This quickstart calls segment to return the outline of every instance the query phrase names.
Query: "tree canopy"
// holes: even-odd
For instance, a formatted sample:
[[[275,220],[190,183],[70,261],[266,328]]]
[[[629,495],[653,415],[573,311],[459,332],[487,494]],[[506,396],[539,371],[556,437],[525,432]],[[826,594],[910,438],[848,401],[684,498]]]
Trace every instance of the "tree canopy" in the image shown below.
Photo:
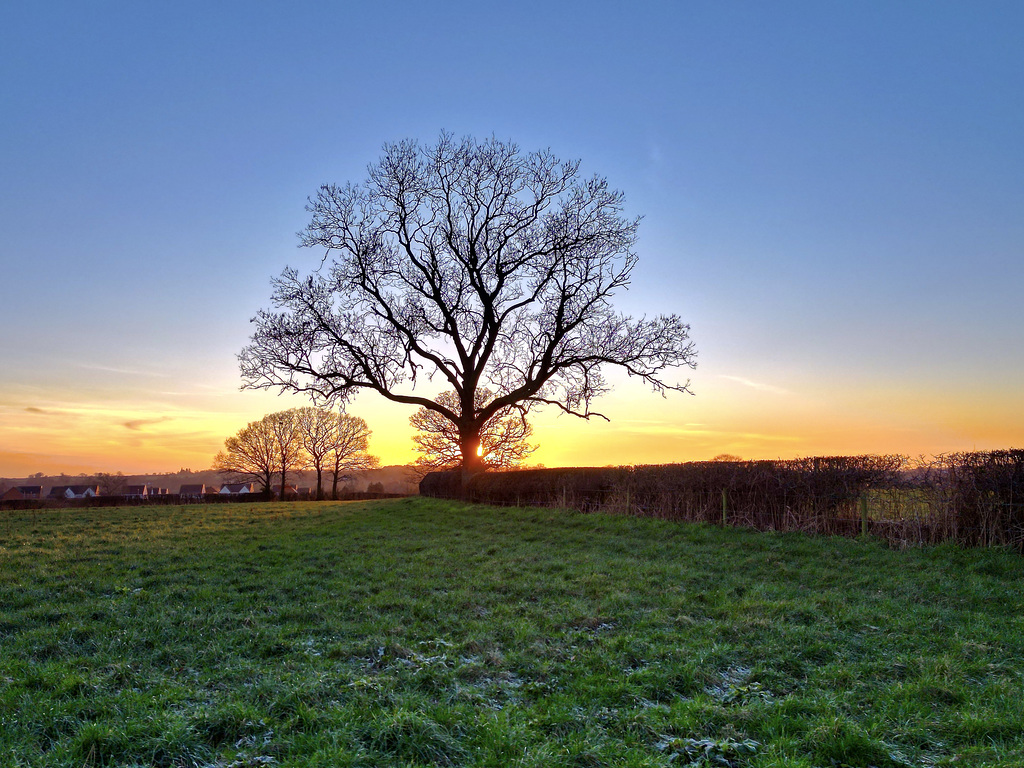
[[[239,356],[245,386],[307,392],[317,400],[345,401],[359,390],[371,390],[388,399],[436,412],[457,429],[463,467],[472,472],[483,467],[479,454],[482,427],[499,412],[549,405],[585,419],[597,415],[592,402],[610,389],[603,371],[612,365],[648,383],[655,392],[687,391],[687,383],[673,379],[678,367],[694,367],[696,356],[687,325],[675,314],[635,319],[615,311],[611,299],[628,285],[638,257],[634,251],[639,219],[624,217],[624,197],[601,177],[581,177],[579,161],[561,161],[548,150],[522,152],[517,145],[492,138],[481,141],[442,134],[434,146],[408,141],[385,145],[383,155],[360,184],[324,185],[309,202],[310,225],[300,234],[302,245],[324,249],[321,267],[307,276],[290,267],[273,281],[273,309],[258,312],[252,339]],[[422,378],[439,377],[455,396],[452,401],[422,394]],[[484,388],[492,393],[490,399],[478,397]]]

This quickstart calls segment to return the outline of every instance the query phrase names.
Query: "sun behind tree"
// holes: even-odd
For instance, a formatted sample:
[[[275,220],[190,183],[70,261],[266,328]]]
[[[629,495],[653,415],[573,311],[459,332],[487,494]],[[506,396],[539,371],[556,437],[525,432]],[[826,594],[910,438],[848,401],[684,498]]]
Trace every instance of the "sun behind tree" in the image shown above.
[[[479,456],[487,469],[512,469],[518,467],[538,446],[527,443],[533,431],[524,411],[510,405],[506,410],[495,413],[481,428]],[[412,438],[420,454],[414,465],[424,475],[427,471],[456,469],[463,464],[458,426],[437,412],[427,408],[420,408],[409,420],[419,433]],[[440,393],[436,401],[454,410],[457,406],[457,394],[453,391]],[[477,408],[483,408],[494,396],[488,388],[477,390]]]

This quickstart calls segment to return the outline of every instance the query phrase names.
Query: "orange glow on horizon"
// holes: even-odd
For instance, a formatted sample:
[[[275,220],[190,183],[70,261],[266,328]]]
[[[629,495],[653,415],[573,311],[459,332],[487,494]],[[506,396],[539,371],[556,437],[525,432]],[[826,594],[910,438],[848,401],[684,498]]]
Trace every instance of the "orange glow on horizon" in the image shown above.
[[[930,455],[952,451],[1017,447],[1024,444],[1024,412],[1019,394],[1010,392],[950,401],[937,394],[882,390],[797,394],[780,387],[756,387],[746,380],[727,380],[703,387],[698,397],[674,394],[664,399],[632,383],[622,383],[598,405],[611,421],[594,418],[587,422],[549,409],[532,414],[536,450],[529,462],[550,467],[669,463],[708,459],[727,452],[747,459],[871,453]],[[150,402],[122,401],[117,405],[52,398],[41,405],[0,403],[0,477],[23,477],[37,472],[74,474],[121,470],[127,474],[171,472],[183,467],[206,470],[226,437],[267,413],[306,404],[301,398],[235,391],[211,401],[156,407]],[[370,450],[386,465],[411,463],[415,458],[408,419],[412,409],[364,394],[352,402],[347,410],[366,419],[372,431]]]

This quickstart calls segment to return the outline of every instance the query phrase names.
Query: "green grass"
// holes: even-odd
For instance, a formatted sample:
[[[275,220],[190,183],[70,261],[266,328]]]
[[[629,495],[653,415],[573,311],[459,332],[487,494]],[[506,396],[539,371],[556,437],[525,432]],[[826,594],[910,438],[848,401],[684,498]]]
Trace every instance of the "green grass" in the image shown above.
[[[635,518],[531,509],[499,509],[412,498],[379,502],[153,507],[3,514],[0,526],[0,766],[637,766],[692,765],[775,766],[1024,766],[1024,558],[1004,551],[941,547],[896,552],[874,542],[722,529]]]

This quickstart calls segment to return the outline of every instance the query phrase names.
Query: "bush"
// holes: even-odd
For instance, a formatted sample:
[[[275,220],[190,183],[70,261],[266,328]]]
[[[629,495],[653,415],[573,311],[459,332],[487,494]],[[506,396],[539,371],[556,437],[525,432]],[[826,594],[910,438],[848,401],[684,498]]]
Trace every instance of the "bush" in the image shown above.
[[[948,536],[964,543],[982,545],[1021,544],[1024,539],[1024,449],[1010,449],[982,452],[962,452],[940,457],[938,471],[929,472],[927,486],[933,497],[943,500],[947,506],[952,528]]]
[[[466,485],[465,498],[474,502],[498,504],[557,505],[589,511],[602,507],[616,490],[624,485],[630,472],[629,468],[558,468],[528,470],[508,472],[485,472],[472,477]]]
[[[449,470],[445,471],[431,472],[424,476],[419,485],[419,490],[421,495],[439,498],[447,498],[454,499],[462,497],[462,470]]]
[[[600,510],[680,520],[752,526],[759,529],[792,530],[854,536],[865,530],[901,546],[950,540],[969,545],[1009,545],[1024,549],[1024,449],[951,454],[911,465],[905,457],[896,455],[833,456],[770,461],[717,461],[615,468],[567,468],[481,473],[464,484],[461,471],[430,473],[420,484],[421,495],[460,499],[487,504],[561,506],[589,512]]]

